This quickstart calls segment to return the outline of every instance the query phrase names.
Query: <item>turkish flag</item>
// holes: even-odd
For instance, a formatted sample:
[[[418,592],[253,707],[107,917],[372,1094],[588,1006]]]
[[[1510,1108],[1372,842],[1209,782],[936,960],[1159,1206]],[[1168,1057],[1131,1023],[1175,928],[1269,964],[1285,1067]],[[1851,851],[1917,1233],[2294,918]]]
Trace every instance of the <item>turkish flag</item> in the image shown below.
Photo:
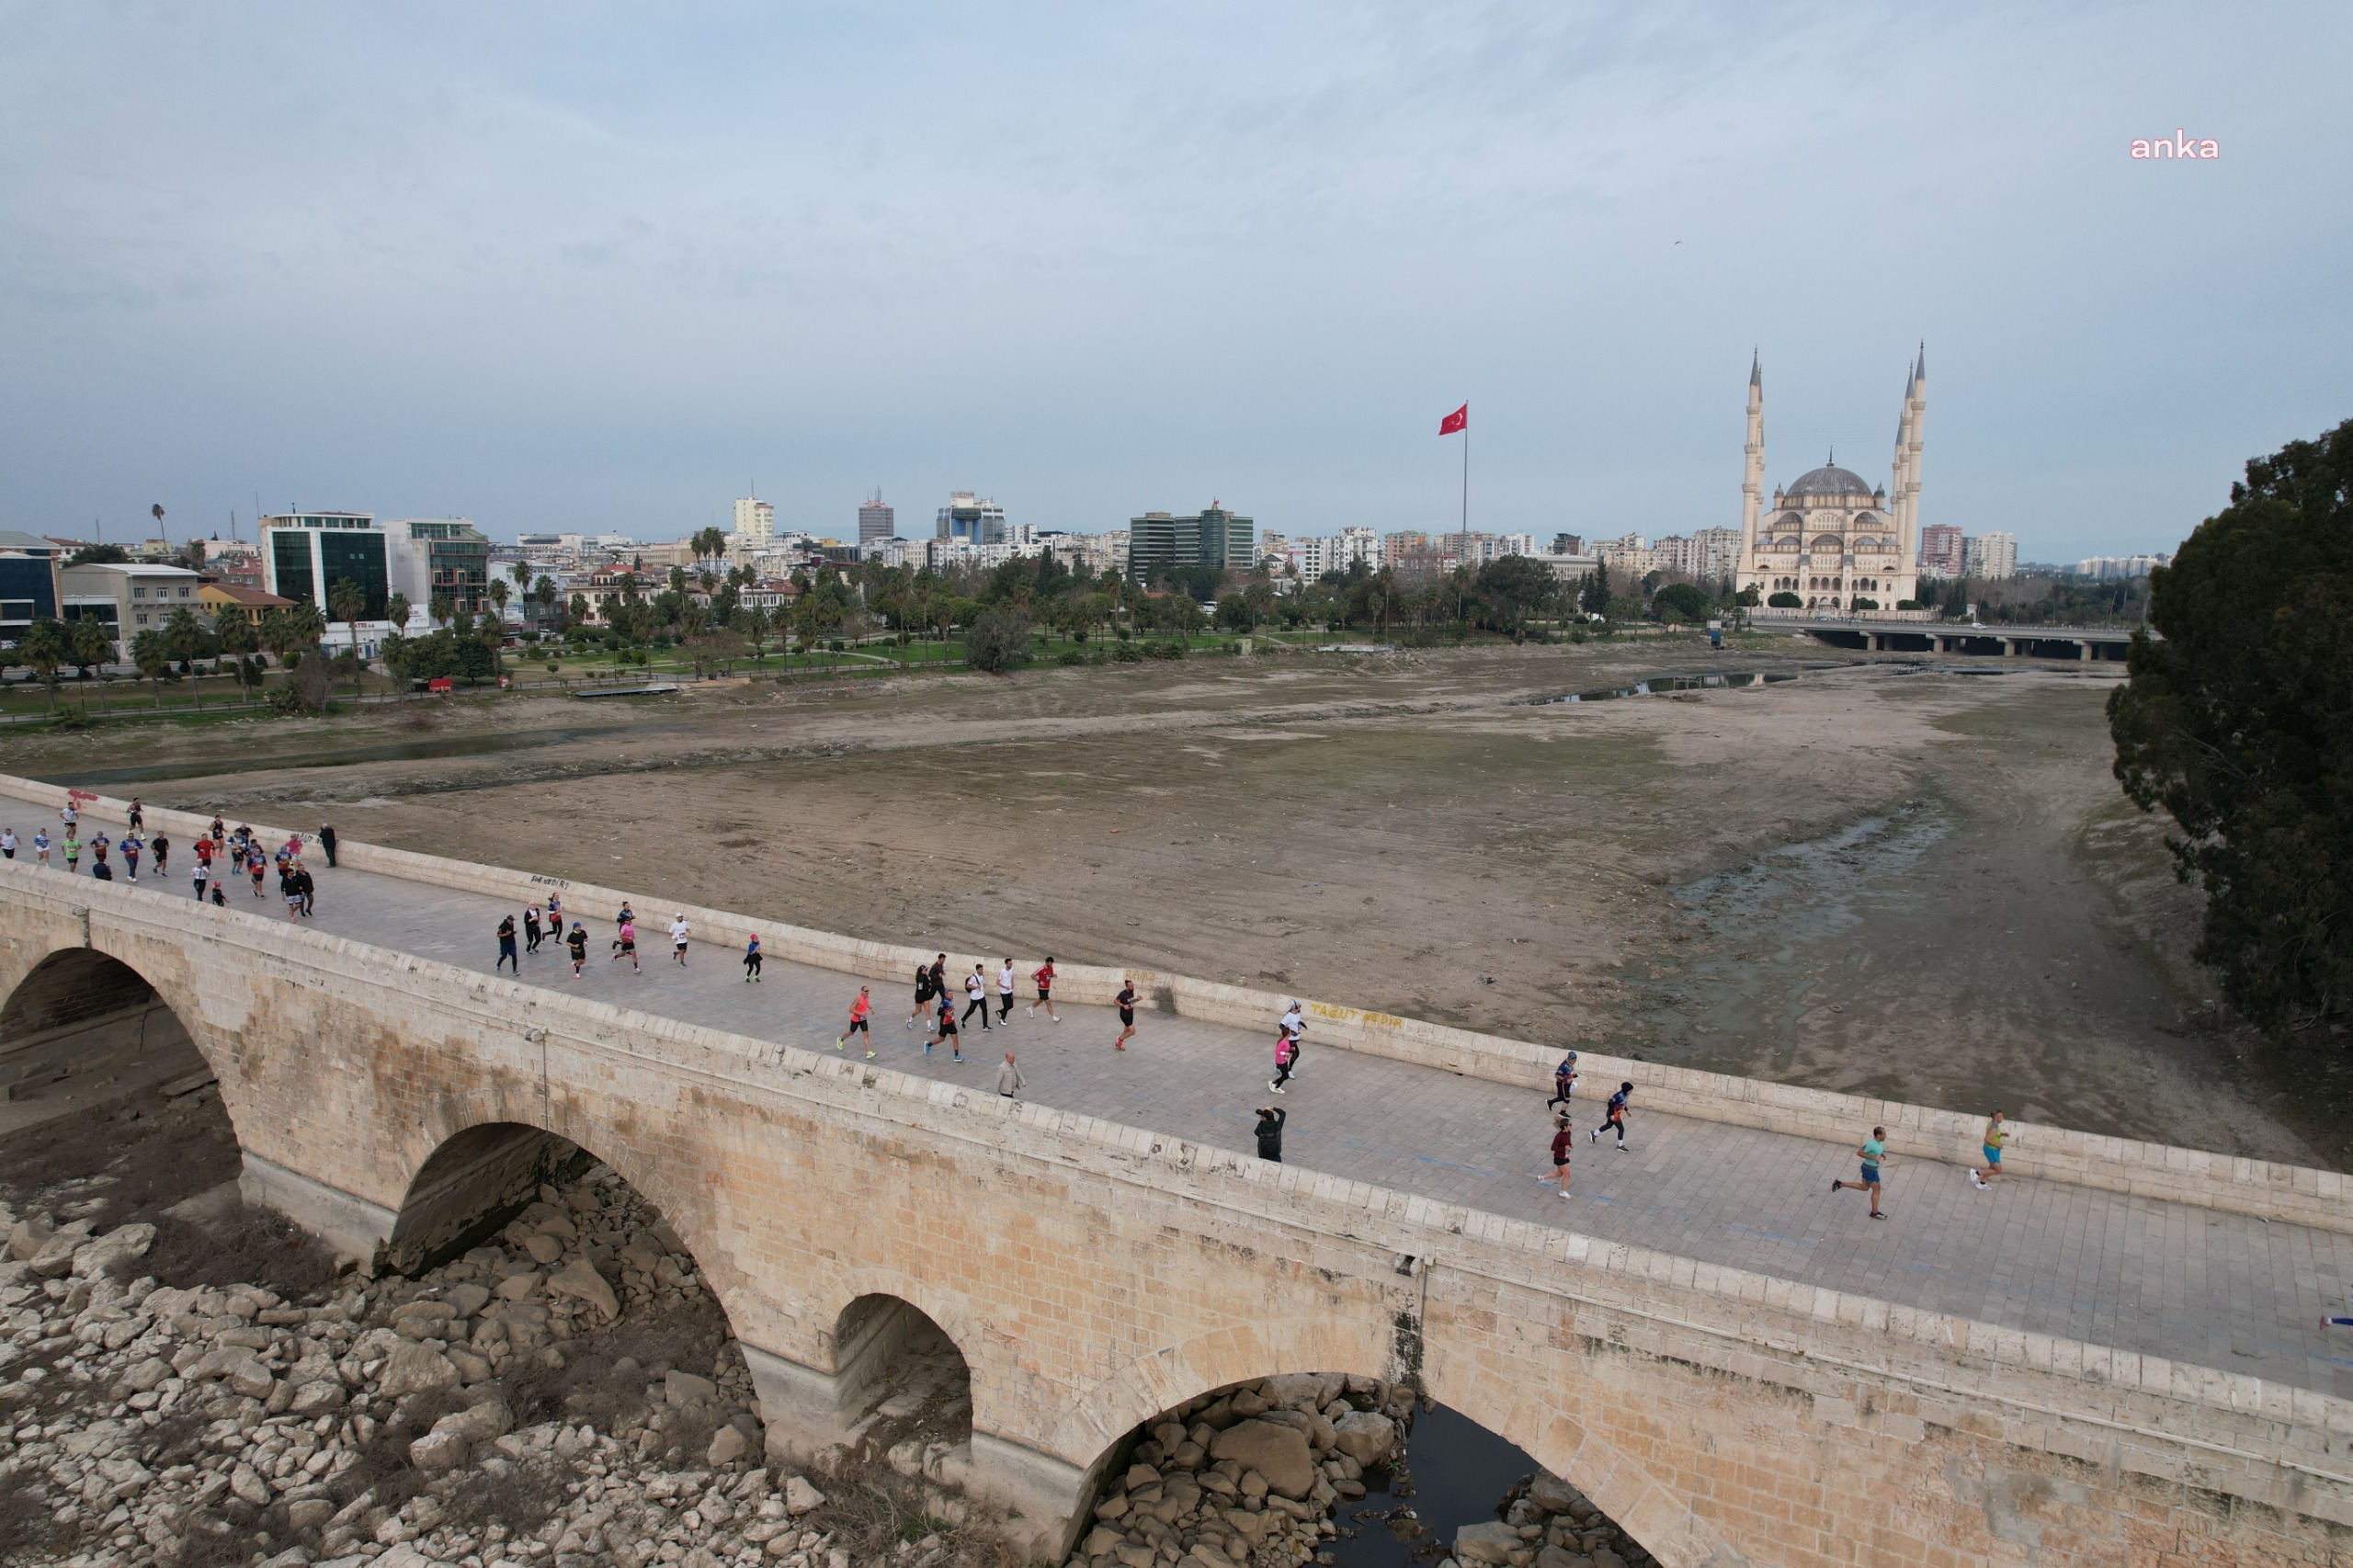
[[[1442,419],[1438,433],[1442,436],[1468,430],[1468,402]]]

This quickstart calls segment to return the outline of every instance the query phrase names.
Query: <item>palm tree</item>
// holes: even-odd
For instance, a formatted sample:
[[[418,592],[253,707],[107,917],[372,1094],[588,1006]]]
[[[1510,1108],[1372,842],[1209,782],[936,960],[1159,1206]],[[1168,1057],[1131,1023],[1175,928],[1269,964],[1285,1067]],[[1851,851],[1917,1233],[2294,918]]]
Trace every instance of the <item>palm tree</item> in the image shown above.
[[[257,626],[256,640],[260,649],[276,658],[282,667],[288,651],[295,644],[288,608],[274,607],[265,611]]]
[[[454,604],[450,596],[444,592],[436,591],[429,597],[428,614],[436,625],[448,625],[454,615]]]
[[[41,679],[48,696],[50,712],[54,715],[58,670],[68,655],[67,641],[63,623],[51,619],[33,621],[21,637],[17,656]]]
[[[254,626],[240,608],[231,607],[216,618],[216,642],[221,652],[231,656],[235,665],[242,701],[248,698],[246,659],[258,646]]]
[[[734,622],[736,629],[751,644],[756,667],[762,664],[764,644],[771,630],[771,622],[767,613],[763,608],[754,607],[738,612]]]
[[[413,606],[404,594],[394,592],[388,597],[386,610],[387,618],[392,624],[395,632],[404,632],[413,611]]]
[[[712,560],[723,558],[726,549],[726,535],[715,526],[707,526],[693,536],[691,543],[699,559]]]
[[[139,631],[132,640],[131,656],[141,674],[153,684],[156,709],[161,709],[161,678],[169,671],[172,662],[170,651],[163,635],[153,629]]]
[[[506,581],[502,578],[494,580],[489,586],[489,596],[496,613],[497,622],[503,632],[504,621],[504,611],[509,600],[510,593]]]
[[[68,657],[80,671],[97,671],[99,677],[99,692],[102,712],[106,711],[106,685],[103,676],[104,666],[114,661],[117,652],[114,637],[104,623],[95,619],[78,619],[71,623],[68,637]]]
[[[366,595],[358,584],[347,578],[338,578],[330,587],[328,597],[330,607],[335,617],[346,624],[349,635],[354,664],[356,707],[363,698],[361,686],[364,663],[360,655],[355,623],[366,608]]]
[[[165,622],[163,636],[171,657],[180,664],[184,674],[193,674],[192,661],[204,653],[207,640],[206,631],[189,606],[182,605],[174,609]]]
[[[517,591],[521,592],[529,589],[531,580],[531,568],[529,562],[523,561],[517,561],[510,565],[510,573]]]

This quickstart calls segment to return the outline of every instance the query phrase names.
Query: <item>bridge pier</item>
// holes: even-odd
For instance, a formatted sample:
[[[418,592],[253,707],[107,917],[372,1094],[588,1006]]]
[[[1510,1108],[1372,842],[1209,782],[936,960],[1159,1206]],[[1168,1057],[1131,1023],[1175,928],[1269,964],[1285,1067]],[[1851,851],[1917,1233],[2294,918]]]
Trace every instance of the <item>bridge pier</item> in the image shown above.
[[[246,1206],[273,1210],[331,1244],[338,1260],[352,1259],[363,1272],[371,1272],[381,1248],[391,1240],[398,1215],[393,1210],[347,1192],[261,1156],[247,1149],[243,1152],[239,1190]]]

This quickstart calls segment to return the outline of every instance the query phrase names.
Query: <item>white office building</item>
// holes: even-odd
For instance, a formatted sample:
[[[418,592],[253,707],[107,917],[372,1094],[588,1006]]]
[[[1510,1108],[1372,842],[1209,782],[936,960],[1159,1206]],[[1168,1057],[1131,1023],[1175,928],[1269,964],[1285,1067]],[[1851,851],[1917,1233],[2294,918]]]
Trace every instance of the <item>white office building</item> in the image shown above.
[[[2017,576],[2017,550],[2014,536],[2005,531],[1994,531],[1984,534],[1965,537],[1962,542],[1963,575],[1977,580],[2003,580]]]

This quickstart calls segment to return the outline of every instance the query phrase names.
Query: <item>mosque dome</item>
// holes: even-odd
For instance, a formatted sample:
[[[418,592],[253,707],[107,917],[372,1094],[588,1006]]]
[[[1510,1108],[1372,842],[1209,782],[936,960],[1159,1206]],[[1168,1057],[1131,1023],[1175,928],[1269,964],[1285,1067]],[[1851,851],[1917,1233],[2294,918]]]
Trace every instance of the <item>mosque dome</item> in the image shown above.
[[[1791,495],[1870,497],[1874,493],[1872,487],[1859,476],[1842,467],[1827,465],[1808,472],[1789,485],[1785,494]]]

